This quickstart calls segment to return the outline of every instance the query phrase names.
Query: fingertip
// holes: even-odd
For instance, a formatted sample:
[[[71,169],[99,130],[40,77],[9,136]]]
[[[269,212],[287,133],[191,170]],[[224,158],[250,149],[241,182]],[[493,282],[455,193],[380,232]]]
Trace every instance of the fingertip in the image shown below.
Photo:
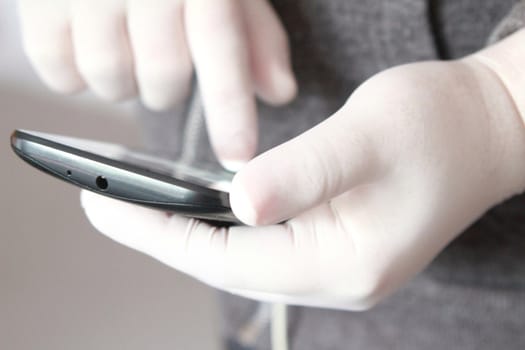
[[[217,151],[216,149],[217,158],[222,167],[227,170],[231,172],[236,173],[243,169],[246,164],[253,158],[253,152],[246,153],[243,155],[236,152],[237,156],[232,157],[232,152],[224,152],[224,149],[220,149]]]
[[[90,200],[86,198],[85,190],[80,190],[80,194],[79,195],[81,207],[84,209],[86,208],[86,200]]]
[[[217,158],[223,167],[229,171],[236,172],[243,168],[255,155],[257,147],[257,130],[249,129],[234,131],[222,128],[220,129],[222,130],[210,129],[210,139]]]
[[[110,198],[105,197],[87,190],[81,190],[80,194],[80,198],[81,206],[86,212],[93,213],[103,212],[108,206],[113,205],[118,203],[118,201]]]
[[[234,215],[246,225],[255,226],[258,224],[258,215],[256,210],[244,184],[243,185],[242,177],[238,175],[233,178],[230,195],[230,204]]]
[[[80,192],[80,199],[81,207],[85,210],[90,208],[92,200],[95,199],[95,194],[92,193],[92,192],[85,190],[82,189]]]
[[[133,77],[131,74],[121,74],[118,72],[109,72],[95,75],[91,75],[85,80],[89,81],[89,85],[92,92],[100,98],[110,102],[114,102],[116,103],[125,101],[136,97],[138,93],[138,90]]]
[[[82,79],[78,76],[72,75],[68,75],[64,74],[60,77],[54,76],[52,78],[40,73],[40,77],[46,86],[53,91],[60,94],[67,95],[74,95],[79,93],[85,90],[86,85]]]
[[[85,90],[86,84],[76,67],[75,58],[69,47],[61,47],[57,49],[57,46],[68,46],[67,40],[58,40],[61,44],[50,45],[47,47],[31,47],[36,45],[28,43],[24,43],[24,50],[37,75],[48,88],[57,93],[71,95]]]
[[[107,226],[103,219],[103,215],[100,215],[105,212],[104,208],[105,204],[103,201],[104,198],[101,196],[86,190],[81,190],[80,197],[81,206],[85,214],[87,219],[92,226],[96,229],[101,232],[105,232],[105,226]]]
[[[92,218],[119,217],[121,213],[125,213],[131,210],[143,210],[145,209],[126,202],[102,195],[86,190],[81,190],[80,197],[81,206],[88,215],[91,221]]]
[[[232,210],[236,217],[244,223],[250,226],[258,226],[275,224],[281,221],[277,216],[282,213],[276,213],[275,209],[280,207],[279,203],[280,199],[278,195],[276,195],[274,186],[270,176],[265,172],[261,172],[257,166],[253,167],[248,163],[240,172],[235,175],[230,188],[230,203]]]
[[[184,82],[180,81],[176,83],[172,83],[162,84],[150,82],[150,84],[141,84],[140,90],[141,100],[145,107],[156,112],[163,112],[168,110],[187,98],[190,92],[189,79],[185,79]]]
[[[260,155],[244,166],[235,176],[232,182],[230,194],[230,201],[235,215],[246,224],[254,226],[269,225],[279,223],[297,213],[297,198],[303,196],[293,190],[297,187],[297,183],[301,181],[295,168],[289,169],[292,161],[275,154],[273,150]]]
[[[138,92],[135,86],[130,85],[120,89],[116,89],[94,88],[93,91],[101,98],[114,103],[124,102],[132,99],[137,96]]]
[[[222,166],[227,170],[235,173],[241,170],[243,167],[247,162],[246,161],[234,160],[230,160],[224,159],[220,161]]]
[[[170,99],[163,98],[159,98],[156,96],[152,96],[141,91],[141,95],[140,97],[143,105],[148,109],[154,112],[165,112],[171,108],[175,105],[175,101]]]
[[[275,73],[276,77],[274,79],[276,87],[279,91],[278,96],[274,104],[278,105],[282,105],[290,102],[297,96],[298,90],[298,85],[293,72],[292,73],[291,69],[286,71],[279,71],[279,73]]]
[[[294,75],[291,69],[277,66],[272,69],[270,74],[271,80],[268,87],[266,89],[261,86],[259,93],[260,97],[266,102],[275,106],[282,106],[292,101],[297,96],[298,90],[298,85]]]

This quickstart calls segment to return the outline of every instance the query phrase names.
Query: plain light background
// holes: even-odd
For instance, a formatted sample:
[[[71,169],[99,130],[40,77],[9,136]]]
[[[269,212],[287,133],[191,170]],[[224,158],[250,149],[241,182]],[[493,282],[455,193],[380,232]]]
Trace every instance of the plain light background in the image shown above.
[[[98,234],[87,222],[79,205],[79,191],[74,187],[42,174],[20,161],[9,148],[9,135],[14,128],[23,128],[93,138],[130,145],[140,145],[140,137],[129,105],[114,106],[98,100],[87,94],[75,97],[58,96],[47,90],[34,75],[21,50],[15,10],[15,0],[0,0],[0,349],[12,350],[27,349],[103,349],[218,349],[219,319],[213,290],[143,255],[121,246]]]

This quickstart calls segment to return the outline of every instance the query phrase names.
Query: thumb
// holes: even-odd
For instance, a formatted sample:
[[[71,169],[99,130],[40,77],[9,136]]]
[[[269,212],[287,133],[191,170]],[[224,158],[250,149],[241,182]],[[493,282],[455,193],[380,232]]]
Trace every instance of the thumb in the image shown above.
[[[234,178],[230,195],[231,206],[236,216],[245,223],[251,225],[262,225],[281,222],[330,199],[356,186],[371,180],[379,173],[378,158],[374,151],[375,147],[370,133],[366,132],[366,118],[353,118],[347,107],[343,107],[340,111],[322,123],[293,139],[259,156],[247,164]]]

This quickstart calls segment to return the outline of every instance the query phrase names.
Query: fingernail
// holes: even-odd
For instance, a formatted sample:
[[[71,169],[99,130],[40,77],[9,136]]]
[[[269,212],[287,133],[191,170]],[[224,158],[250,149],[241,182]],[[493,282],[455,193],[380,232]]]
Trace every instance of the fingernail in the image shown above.
[[[231,160],[222,160],[220,161],[223,167],[228,170],[235,173],[239,171],[246,163],[245,161]]]
[[[280,103],[285,103],[289,101],[295,97],[297,93],[297,83],[293,74],[289,71],[280,67],[275,67],[273,74],[273,79],[275,86],[276,91],[279,91],[281,99]]]
[[[246,194],[246,192],[241,189],[232,191],[230,198],[230,204],[234,212],[238,219],[245,223],[249,225],[256,225],[256,212]]]

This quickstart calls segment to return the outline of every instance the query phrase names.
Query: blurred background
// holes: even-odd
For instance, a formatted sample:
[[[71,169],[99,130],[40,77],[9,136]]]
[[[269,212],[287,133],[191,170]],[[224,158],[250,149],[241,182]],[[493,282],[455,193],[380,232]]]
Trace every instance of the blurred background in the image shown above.
[[[111,105],[86,94],[73,97],[58,96],[47,90],[34,75],[22,52],[20,41],[14,0],[0,0],[0,273],[0,349],[12,350],[25,349],[218,349],[218,314],[213,290],[143,255],[121,246],[98,234],[85,219],[79,204],[79,191],[74,187],[36,171],[15,157],[9,146],[9,136],[13,129],[22,128],[97,139],[129,145],[140,145],[140,135],[134,120],[132,104]]]

